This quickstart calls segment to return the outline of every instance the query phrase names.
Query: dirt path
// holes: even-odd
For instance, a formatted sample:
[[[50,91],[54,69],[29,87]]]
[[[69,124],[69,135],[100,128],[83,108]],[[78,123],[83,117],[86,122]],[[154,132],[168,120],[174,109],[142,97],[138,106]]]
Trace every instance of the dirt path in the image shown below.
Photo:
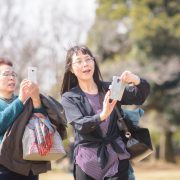
[[[136,180],[180,180],[180,171],[178,170],[171,170],[169,171],[161,170],[159,171],[140,171],[136,172]],[[54,172],[48,172],[48,173],[40,175],[40,180],[73,180],[73,176],[70,174],[59,172],[60,173]]]
[[[141,163],[143,164],[139,164],[134,167],[135,172],[136,180],[180,180],[180,165],[169,165],[159,164]],[[70,174],[58,171],[52,172],[54,171],[50,171],[50,172],[43,174],[40,175],[40,180],[73,180],[73,176]]]
[[[40,180],[73,180],[74,179],[72,175],[71,174],[59,172],[60,173],[56,172],[52,173],[54,172],[49,172],[45,174],[41,174],[40,176]]]

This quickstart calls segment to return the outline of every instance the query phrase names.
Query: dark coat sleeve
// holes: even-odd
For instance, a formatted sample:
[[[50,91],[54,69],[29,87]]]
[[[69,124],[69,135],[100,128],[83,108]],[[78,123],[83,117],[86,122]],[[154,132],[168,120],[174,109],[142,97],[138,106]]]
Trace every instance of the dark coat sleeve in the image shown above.
[[[67,136],[67,132],[66,130],[67,126],[67,122],[64,111],[63,106],[57,101],[53,98],[49,96],[46,96],[41,94],[40,97],[41,97],[41,101],[49,118],[51,122],[52,123],[56,126],[57,130],[61,136],[62,139],[65,139]]]
[[[67,94],[64,94],[61,99],[60,103],[63,105],[65,112],[66,117],[68,121],[74,128],[76,130],[81,134],[86,134],[91,132],[95,130],[97,126],[101,123],[100,119],[100,115],[99,114],[91,115],[84,114],[84,112],[82,112],[83,107],[84,108],[82,104],[81,107],[77,107],[79,106],[74,102],[72,98],[67,96]]]
[[[123,95],[122,100],[119,102],[123,105],[139,105],[143,104],[150,92],[150,86],[148,82],[146,80],[142,79],[140,80],[140,84],[136,86],[130,86],[126,87],[126,88]]]

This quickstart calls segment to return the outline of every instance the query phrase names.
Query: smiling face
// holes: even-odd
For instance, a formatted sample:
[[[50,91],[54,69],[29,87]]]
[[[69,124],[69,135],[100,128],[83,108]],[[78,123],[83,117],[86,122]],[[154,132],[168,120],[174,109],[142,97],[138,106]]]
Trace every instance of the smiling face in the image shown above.
[[[95,83],[100,91],[102,90],[102,78],[98,64],[95,58],[91,52],[88,47],[81,45],[80,46],[76,46],[72,47],[67,51],[65,67],[65,72],[63,76],[63,79],[61,87],[61,95],[81,83],[93,83],[91,82]]]
[[[78,81],[85,81],[92,80],[93,78],[94,71],[95,67],[94,65],[94,61],[93,57],[92,57],[88,54],[84,54],[81,52],[77,52],[79,53],[75,53],[72,57],[72,61],[71,66],[72,70],[71,70],[73,74],[77,77]]]
[[[2,96],[8,94],[8,95],[12,95],[14,93],[16,86],[17,81],[16,77],[16,73],[14,71],[12,66],[7,65],[3,64],[5,65],[0,65],[0,95]]]

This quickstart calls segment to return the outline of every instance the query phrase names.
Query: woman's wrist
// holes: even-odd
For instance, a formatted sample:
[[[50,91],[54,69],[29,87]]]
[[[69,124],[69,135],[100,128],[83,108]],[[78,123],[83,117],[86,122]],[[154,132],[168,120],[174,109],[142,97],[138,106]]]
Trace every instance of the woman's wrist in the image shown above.
[[[107,118],[106,117],[104,113],[102,111],[100,114],[100,120],[103,121]]]
[[[40,97],[35,97],[37,98],[32,98],[33,106],[35,108],[41,108],[41,102]]]
[[[140,77],[138,76],[136,76],[134,82],[132,83],[136,86],[140,84]]]
[[[27,100],[21,96],[19,96],[18,99],[23,103]]]

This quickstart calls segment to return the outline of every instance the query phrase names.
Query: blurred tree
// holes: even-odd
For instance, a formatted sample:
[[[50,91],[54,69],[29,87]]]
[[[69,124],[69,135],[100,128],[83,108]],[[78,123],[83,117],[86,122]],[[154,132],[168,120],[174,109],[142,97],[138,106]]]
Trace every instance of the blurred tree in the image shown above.
[[[173,155],[172,140],[172,136],[175,129],[175,125],[180,125],[180,121],[178,121],[180,117],[179,108],[180,110],[180,103],[178,103],[180,98],[180,50],[180,0],[101,0],[97,0],[98,6],[96,13],[96,20],[89,34],[88,45],[98,54],[101,61],[107,61],[107,69],[104,68],[104,73],[112,76],[115,72],[119,72],[120,67],[126,67],[141,74],[151,81],[152,81],[152,92],[147,104],[147,111],[154,110],[158,113],[161,118],[157,119],[160,130],[161,129],[160,158],[173,163],[175,160]],[[112,60],[114,69],[110,71],[110,63]],[[129,61],[120,61],[123,59],[131,60],[132,65],[131,67]],[[127,66],[122,65],[126,62]],[[141,67],[136,69],[137,66]]]
[[[47,29],[43,30],[37,26],[35,29],[33,29],[34,25],[32,22],[29,22],[29,25],[27,25],[26,18],[28,19],[27,15],[24,11],[24,9],[28,10],[26,4],[26,3],[18,1],[6,0],[8,1],[0,1],[0,43],[1,48],[0,51],[1,56],[5,56],[10,58],[14,63],[15,68],[18,73],[18,78],[20,82],[23,78],[27,78],[27,66],[38,66],[38,81],[42,87],[45,80],[43,75],[46,74],[46,71],[54,70],[57,64],[57,59],[59,54],[54,53],[55,48],[59,42],[57,36],[57,32],[56,27],[52,32],[52,36],[50,39],[49,37]],[[51,6],[53,8],[48,11],[54,11],[53,16],[57,10],[55,7]],[[43,27],[47,22],[42,21],[39,26]],[[40,17],[42,18],[35,21],[44,20],[44,17]],[[61,32],[59,29],[59,36],[61,36]],[[52,46],[52,40],[55,43]],[[62,16],[58,17],[62,19]],[[57,22],[57,16],[56,19]],[[29,29],[26,28],[29,27]]]
[[[82,10],[78,6],[82,5],[78,2],[73,2],[78,10],[74,15],[69,10],[71,7],[66,7],[67,4],[62,0],[33,0],[29,1],[19,0],[8,0],[4,1],[0,1],[0,56],[4,56],[8,57],[14,61],[14,66],[17,71],[19,76],[19,81],[23,78],[27,77],[27,66],[38,66],[38,81],[42,89],[46,91],[46,92],[50,90],[52,85],[59,83],[57,80],[57,76],[59,76],[59,71],[61,71],[61,67],[59,65],[64,59],[63,57],[67,48],[73,44],[81,42],[89,25],[87,22],[88,17],[83,14]],[[55,91],[51,91],[52,93]]]
[[[93,47],[95,50],[104,48],[103,49],[111,52],[112,50],[116,44],[116,49],[120,49],[122,46],[126,45],[123,49],[127,46],[127,50],[134,51],[138,53],[142,53],[152,57],[160,57],[163,55],[170,55],[175,54],[180,55],[180,29],[179,25],[180,17],[180,1],[176,0],[110,0],[108,1],[104,0],[97,0],[98,5],[99,5],[96,11],[96,20],[90,32],[90,36],[88,44],[97,44]],[[113,51],[111,55],[109,52],[110,57],[112,57]],[[119,43],[119,48],[117,47],[117,43]],[[126,36],[128,38],[128,44]],[[113,41],[115,41],[115,45],[114,45]],[[125,42],[121,39],[126,40]]]

